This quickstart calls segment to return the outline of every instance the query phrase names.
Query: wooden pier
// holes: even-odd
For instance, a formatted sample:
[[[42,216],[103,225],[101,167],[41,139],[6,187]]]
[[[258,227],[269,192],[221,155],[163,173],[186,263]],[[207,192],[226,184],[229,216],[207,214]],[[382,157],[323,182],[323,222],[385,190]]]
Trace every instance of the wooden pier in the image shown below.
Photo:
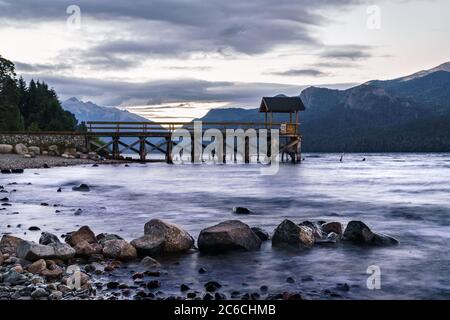
[[[91,150],[113,159],[121,159],[123,155],[132,152],[139,155],[139,161],[149,161],[148,156],[154,152],[164,155],[164,161],[172,164],[172,149],[180,142],[172,140],[172,135],[176,129],[185,129],[194,137],[195,122],[104,122],[92,121],[86,123],[88,130],[86,134],[87,147]],[[219,129],[225,139],[227,129],[241,129],[245,131],[249,129],[267,129],[267,136],[268,156],[271,157],[270,142],[272,138],[270,135],[271,129],[278,129],[279,135],[279,152],[281,161],[301,162],[301,150],[302,138],[299,128],[299,112],[306,110],[299,97],[276,97],[272,98],[262,98],[260,110],[265,116],[264,121],[258,122],[202,122],[202,128],[201,137],[209,129]],[[237,144],[233,143],[233,148],[231,156],[224,140],[223,161],[237,161],[239,156],[246,163],[250,163],[255,156],[260,163],[259,152],[252,154],[251,150],[259,147],[251,142],[249,138],[244,137],[244,154],[240,154]],[[276,113],[289,114],[289,121],[283,122],[274,122],[274,117]],[[203,161],[205,159],[195,159],[194,150],[196,139],[192,138],[191,143],[191,152],[190,161],[195,162]],[[209,144],[201,143],[201,153]],[[214,154],[208,156],[214,158]]]
[[[172,134],[177,129],[186,129],[194,137],[194,123],[176,122],[87,122],[88,132],[86,133],[87,145],[90,151],[94,151],[108,158],[121,159],[125,156],[133,153],[138,155],[140,161],[159,161],[154,159],[149,159],[149,155],[163,155],[166,163],[172,163],[172,149],[180,142],[172,140]],[[258,151],[258,145],[252,144],[249,138],[245,137],[244,154],[240,154],[237,143],[233,143],[234,150],[229,154],[225,141],[227,129],[241,129],[245,131],[249,129],[266,129],[265,123],[217,122],[202,122],[202,137],[207,129],[218,129],[223,135],[224,158],[222,162],[235,161],[241,156],[245,163],[250,163],[253,156],[259,161],[259,154],[250,152],[252,147]],[[282,129],[279,134],[280,146],[279,150],[282,161],[291,161],[296,163],[301,161],[301,135],[294,131],[287,132],[284,123],[272,123],[270,129]],[[194,146],[195,140],[191,139],[191,150],[190,161],[194,162]],[[268,154],[271,154],[270,145],[271,136],[269,129],[267,137]],[[206,148],[209,142],[202,141],[201,145],[202,151]]]

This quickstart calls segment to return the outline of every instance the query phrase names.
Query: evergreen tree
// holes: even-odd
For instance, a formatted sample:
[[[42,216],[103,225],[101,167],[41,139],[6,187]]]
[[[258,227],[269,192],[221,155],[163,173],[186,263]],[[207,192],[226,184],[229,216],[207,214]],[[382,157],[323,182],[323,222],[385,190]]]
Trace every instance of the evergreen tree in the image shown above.
[[[0,55],[0,131],[15,131],[23,129],[22,119],[18,105],[19,101],[19,90],[18,90],[16,77],[14,64]]]

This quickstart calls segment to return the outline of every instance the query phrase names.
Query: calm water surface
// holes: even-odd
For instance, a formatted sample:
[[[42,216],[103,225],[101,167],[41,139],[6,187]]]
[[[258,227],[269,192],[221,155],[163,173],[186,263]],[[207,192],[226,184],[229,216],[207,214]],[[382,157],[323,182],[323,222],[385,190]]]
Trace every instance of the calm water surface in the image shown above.
[[[253,226],[259,226],[271,232],[283,219],[288,218],[299,223],[305,220],[322,220],[347,222],[356,219],[366,222],[373,230],[394,236],[402,242],[398,247],[363,249],[352,245],[339,245],[335,247],[316,247],[307,251],[273,249],[268,241],[258,252],[236,253],[211,257],[195,253],[162,261],[167,275],[162,281],[162,290],[167,293],[179,293],[179,285],[186,282],[191,288],[201,290],[205,281],[216,280],[224,285],[222,292],[227,293],[237,290],[243,293],[257,291],[261,285],[268,285],[270,293],[302,291],[308,298],[326,298],[325,290],[332,290],[349,299],[398,299],[415,298],[450,299],[450,154],[397,154],[345,155],[343,163],[339,163],[339,154],[310,154],[302,165],[283,165],[276,176],[261,176],[259,166],[233,165],[218,166],[200,165],[132,164],[129,168],[122,165],[93,167],[89,166],[28,170],[22,175],[0,175],[0,184],[13,193],[0,195],[9,197],[13,205],[0,211],[0,233],[8,233],[36,241],[41,233],[26,231],[30,225],[38,226],[43,230],[59,234],[74,230],[81,225],[89,225],[96,233],[105,232],[118,234],[129,240],[142,236],[144,223],[153,218],[160,218],[180,225],[196,238],[201,229],[228,219],[239,219]],[[381,268],[381,290],[368,291],[366,269],[374,264]],[[234,216],[232,211],[233,206],[245,206],[254,211],[254,216]],[[91,193],[72,192],[71,187],[85,182],[91,186]],[[346,283],[351,287],[347,293],[336,290],[337,283]],[[197,271],[201,266],[209,272],[200,276]],[[294,277],[297,281],[292,284],[285,281],[287,277]],[[80,216],[73,215],[76,209],[84,210]],[[50,203],[49,207],[40,206],[42,202]],[[64,190],[60,194],[55,191],[60,187]]]

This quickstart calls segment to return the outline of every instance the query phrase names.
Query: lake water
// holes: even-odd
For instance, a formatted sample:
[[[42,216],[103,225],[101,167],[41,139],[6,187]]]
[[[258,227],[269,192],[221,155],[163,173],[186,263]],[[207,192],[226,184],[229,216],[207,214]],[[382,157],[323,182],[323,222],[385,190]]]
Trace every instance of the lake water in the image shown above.
[[[340,164],[338,154],[305,154],[306,160],[300,165],[283,164],[276,176],[261,176],[259,165],[168,165],[163,163],[120,165],[89,166],[28,170],[22,175],[0,175],[0,183],[8,190],[18,190],[9,194],[1,193],[1,197],[8,196],[13,205],[0,212],[0,233],[8,233],[37,241],[41,233],[26,231],[32,225],[59,235],[87,224],[97,233],[105,232],[118,234],[128,240],[142,236],[145,222],[153,218],[158,218],[181,225],[196,239],[201,229],[229,219],[239,219],[252,226],[258,226],[272,232],[277,225],[287,218],[299,223],[305,220],[339,221],[345,224],[354,219],[363,221],[375,231],[388,234],[400,240],[400,246],[381,248],[363,248],[346,244],[329,247],[315,247],[310,250],[283,250],[272,248],[270,241],[263,244],[261,251],[210,256],[193,253],[161,261],[167,274],[161,281],[165,293],[179,293],[179,285],[184,282],[194,289],[202,290],[205,282],[215,279],[223,285],[222,291],[226,294],[236,290],[243,293],[258,291],[260,286],[267,285],[270,293],[301,291],[308,298],[328,298],[326,290],[335,291],[343,298],[356,299],[450,299],[450,154],[348,154]],[[369,290],[366,285],[368,266],[377,265],[381,270],[381,290]],[[232,213],[233,206],[249,207],[256,214],[248,216],[237,216]],[[91,193],[72,192],[71,187],[85,182],[91,186]],[[340,283],[348,283],[350,291],[340,291],[335,287]],[[196,271],[202,266],[209,271],[201,275]],[[286,283],[286,277],[294,278],[296,283]],[[80,216],[73,215],[76,209],[84,210]],[[42,202],[50,203],[48,207],[40,206]],[[64,190],[60,194],[55,191],[60,187]]]

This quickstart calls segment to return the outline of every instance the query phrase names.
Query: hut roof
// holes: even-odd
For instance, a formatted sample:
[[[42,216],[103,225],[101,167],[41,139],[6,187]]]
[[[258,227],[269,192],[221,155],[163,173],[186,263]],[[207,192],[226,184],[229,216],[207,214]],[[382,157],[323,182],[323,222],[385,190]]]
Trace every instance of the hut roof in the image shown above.
[[[263,97],[261,102],[260,111],[261,112],[287,113],[300,111],[304,111],[305,107],[300,97]]]

